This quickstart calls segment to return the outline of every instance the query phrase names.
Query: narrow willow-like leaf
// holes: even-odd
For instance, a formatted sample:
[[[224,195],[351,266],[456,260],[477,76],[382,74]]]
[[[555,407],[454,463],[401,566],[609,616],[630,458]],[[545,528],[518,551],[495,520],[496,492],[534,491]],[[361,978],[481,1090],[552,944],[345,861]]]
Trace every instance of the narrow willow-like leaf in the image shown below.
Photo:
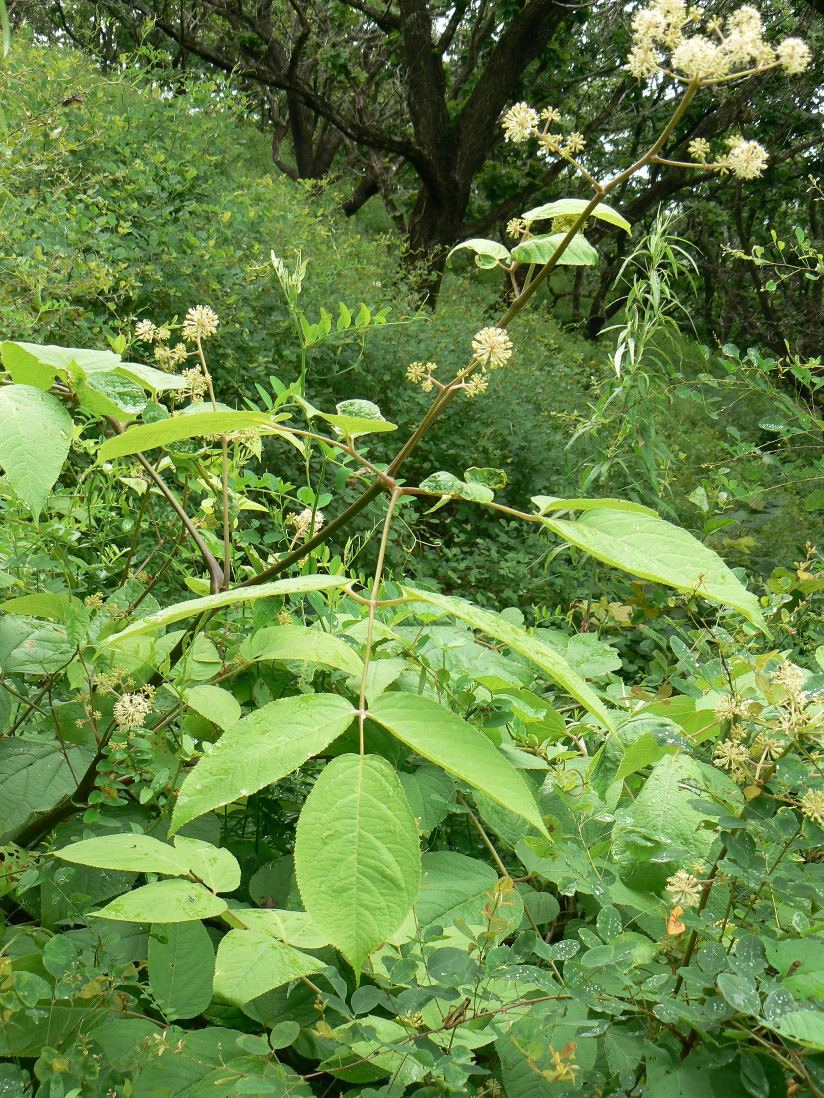
[[[764,632],[768,633],[756,596],[747,590],[719,556],[691,534],[654,514],[632,513],[605,508],[589,510],[576,520],[541,518],[544,525],[564,540],[602,561],[645,580],[659,582],[688,594],[695,594],[735,609]]]
[[[592,689],[561,655],[545,642],[503,619],[497,614],[481,609],[461,598],[405,587],[405,593],[465,622],[472,627],[500,641],[527,658],[542,670],[551,680],[568,693],[610,730],[614,730],[614,722],[609,712]]]
[[[369,706],[369,716],[424,758],[485,793],[495,801],[547,834],[532,791],[523,776],[481,731],[430,698],[399,692],[388,692],[379,697]]]
[[[265,933],[250,929],[232,929],[222,938],[218,947],[215,965],[214,994],[238,1007],[265,993],[290,982],[320,971],[325,967],[323,962],[288,945]]]
[[[345,587],[350,582],[346,577],[313,574],[277,580],[254,587],[240,588],[177,603],[138,620],[107,639],[107,643],[115,643],[126,638],[152,632],[188,617],[234,605],[278,596],[293,595]]]
[[[379,756],[341,755],[327,765],[308,797],[298,823],[295,847],[295,870],[305,908],[315,924],[359,972],[366,957],[400,927],[415,902],[420,882],[420,854],[417,827],[394,767]]]
[[[244,718],[222,736],[209,753],[199,761],[183,782],[172,816],[171,832],[175,832],[186,823],[197,817],[242,797],[250,795],[284,777],[325,748],[349,726],[355,713],[351,703],[334,694],[308,694],[276,700]]]

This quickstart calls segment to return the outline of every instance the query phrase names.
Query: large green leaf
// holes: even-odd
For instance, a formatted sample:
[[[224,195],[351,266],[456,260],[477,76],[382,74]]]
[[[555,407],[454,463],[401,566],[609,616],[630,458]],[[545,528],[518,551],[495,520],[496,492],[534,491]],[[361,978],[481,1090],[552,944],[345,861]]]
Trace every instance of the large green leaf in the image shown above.
[[[214,994],[234,1005],[240,1006],[265,993],[290,982],[320,971],[325,967],[323,962],[284,943],[261,931],[249,929],[232,929],[221,939],[217,952],[214,982]]]
[[[0,740],[0,840],[23,827],[40,813],[49,810],[64,797],[74,792],[92,761],[93,753],[90,748],[68,744],[63,747],[59,743],[20,737],[11,739]]]
[[[584,512],[596,509],[609,509],[649,515],[657,517],[657,512],[650,508],[638,503],[614,498],[563,498],[551,496],[540,495],[532,497],[532,501],[538,509],[541,514],[559,511],[573,511]]]
[[[189,867],[183,855],[170,845],[147,835],[126,833],[103,836],[77,842],[54,852],[55,856],[65,861],[102,869],[155,873],[176,876],[188,875]]]
[[[278,580],[252,587],[240,588],[177,603],[137,620],[119,632],[107,638],[107,643],[114,643],[127,638],[151,632],[192,616],[233,605],[279,596],[294,595],[345,587],[351,582],[345,577],[314,574]]]
[[[212,998],[215,963],[215,952],[209,934],[201,921],[156,925],[149,938],[148,953],[148,980],[156,1004],[168,1020],[193,1018],[202,1013],[208,1006]]]
[[[107,416],[119,419],[132,419],[145,409],[147,403],[142,387],[131,378],[124,376],[118,372],[94,372],[76,383],[76,393],[79,404],[85,410],[97,416]]]
[[[184,859],[189,872],[213,892],[232,892],[239,887],[241,880],[240,864],[231,852],[206,841],[189,837],[177,836],[174,841],[176,851]]]
[[[447,264],[456,252],[463,249],[469,250],[475,253],[475,264],[482,269],[491,269],[503,262],[508,262],[510,258],[509,250],[499,242],[481,238],[473,238],[464,241],[453,247],[447,256]]]
[[[98,460],[103,461],[144,452],[183,439],[231,433],[237,431],[252,429],[264,432],[277,433],[280,429],[270,416],[264,413],[247,411],[210,411],[189,415],[179,415],[130,428],[122,434],[109,439],[99,449]]]
[[[557,651],[525,630],[506,621],[499,615],[479,608],[466,600],[457,597],[406,587],[405,593],[465,622],[472,627],[498,640],[536,664],[550,679],[568,693],[610,730],[614,729],[614,723],[610,714],[593,690]]]
[[[50,388],[57,376],[65,377],[76,376],[97,371],[114,371],[120,364],[120,356],[113,352],[80,348],[66,348],[54,345],[42,345],[18,341],[4,341],[0,349],[4,366],[15,382],[34,386],[44,390]]]
[[[483,909],[489,899],[499,875],[491,866],[484,862],[453,851],[428,852],[423,856],[421,890],[415,906],[415,915],[420,928],[436,924],[446,928],[454,924],[456,918],[473,925],[483,924]]]
[[[641,891],[658,891],[663,888],[668,877],[685,864],[706,860],[714,841],[714,833],[706,828],[707,817],[691,803],[706,793],[705,773],[700,763],[685,754],[665,756],[657,762],[635,800],[619,814],[613,830],[613,853],[621,878],[631,888]]]
[[[718,555],[685,530],[655,515],[605,508],[588,510],[575,521],[542,517],[543,524],[561,538],[600,560],[640,578],[665,584],[685,593],[694,593],[737,610],[764,632],[768,632],[760,611],[757,597],[746,589]]]
[[[121,896],[91,914],[98,918],[141,923],[178,923],[216,917],[228,908],[226,902],[198,883],[179,879],[170,879],[143,886]]]
[[[533,208],[522,215],[524,220],[530,223],[537,221],[551,219],[561,216],[579,216],[589,204],[589,200],[568,198],[558,200]],[[599,203],[588,215],[624,229],[627,233],[631,233],[631,223],[613,208],[604,203]]]
[[[533,236],[512,249],[512,258],[522,264],[545,264],[551,260],[567,236],[564,232]],[[596,266],[599,261],[598,252],[580,232],[568,244],[558,261],[558,265]]]
[[[292,624],[288,625],[267,627],[256,632],[244,642],[239,655],[249,663],[263,660],[284,661],[295,660],[320,664],[336,668],[352,676],[359,677],[363,669],[363,662],[353,648],[337,636],[319,629]]]
[[[14,384],[0,387],[0,463],[14,491],[37,517],[60,473],[68,453],[72,428],[71,417],[56,397],[30,385]]]
[[[188,688],[184,694],[184,700],[189,707],[224,730],[233,726],[240,720],[242,711],[240,704],[231,692],[218,686],[210,684],[204,684]]]
[[[422,696],[397,692],[386,692],[379,697],[369,706],[369,716],[424,758],[485,793],[498,803],[524,819],[546,835],[545,828],[531,789],[522,775],[482,732],[432,699]]]
[[[173,811],[171,830],[175,831],[193,819],[239,798],[250,795],[284,777],[329,745],[351,722],[355,711],[351,703],[334,694],[308,694],[276,700],[244,718],[222,736],[209,753],[202,758],[184,781]]]
[[[295,866],[298,885],[306,909],[316,925],[346,957],[358,974],[366,957],[402,925],[417,896],[420,879],[420,852],[416,825],[395,769],[379,756],[342,755],[328,763],[306,801],[298,823],[295,847]]]

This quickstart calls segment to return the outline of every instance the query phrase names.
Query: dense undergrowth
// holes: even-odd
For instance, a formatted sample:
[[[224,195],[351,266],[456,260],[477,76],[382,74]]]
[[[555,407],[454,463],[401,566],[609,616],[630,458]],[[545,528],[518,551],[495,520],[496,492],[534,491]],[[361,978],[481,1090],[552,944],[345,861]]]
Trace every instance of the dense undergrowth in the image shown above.
[[[553,322],[539,284],[583,246],[588,217],[627,230],[604,188],[559,210],[540,273],[510,296],[500,270],[478,272],[456,257],[435,314],[420,314],[403,286],[397,244],[334,212],[334,188],[316,195],[269,173],[262,143],[205,84],[170,99],[128,71],[103,78],[75,56],[18,42],[8,61],[0,235],[0,466],[0,1093],[21,1098],[284,1096],[591,1098],[817,1098],[824,1093],[822,568],[815,546],[820,423],[807,389],[789,389],[783,365],[728,348],[705,353],[658,307],[591,345]],[[662,277],[676,299],[690,264],[671,263],[674,232],[663,219],[641,247],[635,280],[615,288],[639,303]],[[615,347],[642,331],[649,353],[618,372]]]

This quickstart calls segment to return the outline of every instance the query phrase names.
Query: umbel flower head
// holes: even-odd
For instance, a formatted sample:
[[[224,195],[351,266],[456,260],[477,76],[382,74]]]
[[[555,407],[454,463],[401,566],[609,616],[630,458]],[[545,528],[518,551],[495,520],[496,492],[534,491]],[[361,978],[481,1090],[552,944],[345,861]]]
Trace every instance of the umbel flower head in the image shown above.
[[[300,512],[289,516],[288,523],[294,527],[296,536],[305,538],[313,530],[313,516],[314,518],[314,532],[320,531],[323,526],[325,521],[325,517],[322,511],[318,510],[313,511],[309,506]]]
[[[182,327],[182,334],[185,339],[201,341],[215,334],[219,323],[218,315],[208,306],[198,305],[188,308]]]
[[[522,101],[515,104],[506,112],[502,120],[502,124],[506,142],[519,143],[525,142],[537,132],[540,119],[538,112],[528,104]]]
[[[756,178],[762,174],[768,165],[768,155],[765,149],[758,142],[737,137],[733,137],[728,140],[728,151],[721,163],[722,167],[729,171],[738,178],[746,180]]]
[[[471,344],[474,359],[484,368],[492,370],[504,366],[512,356],[513,350],[513,345],[505,329],[494,327],[485,327],[476,333]]]
[[[150,697],[145,691],[134,693],[125,693],[119,697],[113,708],[113,716],[118,729],[122,731],[128,731],[142,728],[148,715],[152,708],[152,702]]]
[[[680,870],[667,879],[665,891],[669,894],[673,902],[680,905],[684,908],[695,906],[699,903],[702,890],[702,882],[687,871]]]
[[[804,816],[821,827],[824,827],[824,790],[809,790],[800,798],[799,807]]]

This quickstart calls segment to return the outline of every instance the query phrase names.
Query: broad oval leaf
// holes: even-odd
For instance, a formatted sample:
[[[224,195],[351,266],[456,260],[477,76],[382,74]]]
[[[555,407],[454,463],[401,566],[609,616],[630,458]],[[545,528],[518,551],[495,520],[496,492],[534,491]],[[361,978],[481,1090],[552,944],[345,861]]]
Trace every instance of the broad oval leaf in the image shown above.
[[[570,198],[566,198],[544,204],[526,212],[522,215],[523,219],[529,223],[561,216],[579,216],[589,204],[589,200]],[[616,210],[605,203],[599,203],[587,216],[596,218],[621,228],[629,234],[632,230],[631,223]]]
[[[134,622],[119,632],[107,638],[105,643],[116,643],[126,638],[152,632],[191,616],[237,604],[276,596],[293,595],[345,587],[350,581],[344,577],[314,574],[271,581],[254,587],[239,588],[174,604]]]
[[[508,262],[511,258],[509,250],[499,242],[482,238],[472,238],[460,243],[451,250],[447,257],[447,264],[455,252],[465,249],[475,252],[475,264],[482,269],[491,269],[504,262]]]
[[[117,898],[101,909],[91,912],[90,916],[118,921],[145,923],[178,923],[216,917],[227,909],[226,902],[201,885],[190,881],[174,879],[158,882],[140,887]]]
[[[316,958],[301,952],[265,933],[251,929],[232,929],[220,940],[215,963],[214,994],[237,1007],[265,993],[290,982],[322,970],[326,965]]]
[[[240,720],[242,713],[240,704],[231,692],[218,686],[207,684],[187,688],[183,696],[186,704],[196,712],[222,729],[228,729],[234,725]]]
[[[170,845],[147,835],[126,833],[110,835],[79,841],[54,852],[61,860],[102,869],[136,872],[146,872],[185,877],[189,871],[189,866],[184,856]]]
[[[254,633],[241,647],[240,654],[243,659],[250,662],[265,660],[282,661],[303,661],[332,667],[359,678],[363,669],[362,660],[354,649],[339,637],[320,629],[291,624],[290,625],[266,627]]]
[[[544,235],[535,236],[524,241],[513,249],[512,258],[521,264],[545,264],[551,260],[566,237],[566,233],[561,232]],[[558,261],[558,265],[595,266],[599,261],[598,251],[579,232],[568,244]]]
[[[174,841],[176,850],[186,863],[189,872],[213,892],[231,892],[239,887],[241,879],[240,864],[231,852],[205,841],[188,837],[177,836]]]
[[[66,348],[54,345],[42,345],[19,341],[4,341],[1,348],[3,365],[15,382],[31,385],[44,390],[49,389],[58,374],[64,377],[71,375],[79,376],[96,371],[113,371],[120,365],[120,356],[111,351],[80,348]]]
[[[59,400],[53,395],[31,385],[14,384],[0,387],[0,464],[13,490],[34,514],[38,516],[63,467],[70,445],[72,426],[72,419]]]
[[[215,952],[208,932],[202,923],[193,921],[154,927],[149,937],[148,950],[148,979],[156,1004],[168,1020],[193,1018],[205,1011],[212,999],[215,962]]]
[[[180,415],[132,427],[123,433],[107,440],[98,450],[98,462],[145,452],[183,439],[224,434],[250,429],[270,433],[277,433],[281,430],[270,416],[264,413],[248,411],[210,411],[189,415]]]
[[[85,774],[94,757],[93,751],[87,747],[35,739],[26,737],[0,738],[0,842],[16,834],[39,814],[52,808],[64,797],[75,792],[79,781]]]
[[[544,495],[531,497],[540,514],[559,511],[572,511],[583,512],[596,509],[609,509],[650,515],[658,518],[654,510],[639,503],[610,498],[562,498]]]
[[[756,596],[747,590],[718,555],[685,530],[670,523],[656,515],[605,508],[589,510],[576,520],[542,518],[543,524],[564,540],[602,561],[645,580],[659,582],[688,594],[695,594],[737,610],[762,631],[768,633]]]
[[[527,658],[542,670],[555,683],[568,693],[603,724],[608,730],[614,730],[614,722],[609,712],[593,690],[559,653],[544,642],[494,613],[481,609],[464,599],[404,586],[405,594],[430,604],[444,613],[457,617],[472,627],[493,637]]]
[[[319,693],[279,699],[263,707],[240,721],[220,738],[209,754],[204,756],[184,780],[174,808],[170,831],[174,832],[191,820],[242,797],[250,795],[284,777],[325,748],[349,726],[355,712],[351,703],[336,695]]]
[[[416,900],[420,881],[420,854],[417,827],[395,769],[382,757],[349,754],[334,759],[324,769],[306,801],[298,823],[295,846],[295,865],[297,882],[305,908],[316,925],[359,972],[366,957],[400,927]]]
[[[326,413],[319,413],[320,418],[331,424],[337,433],[348,438],[354,438],[375,433],[391,432],[397,429],[397,425],[382,418],[373,418],[346,414]]]
[[[300,949],[319,949],[329,944],[329,938],[317,928],[307,912],[275,908],[249,909],[229,911],[223,919],[240,928],[250,929],[275,938]]]
[[[424,758],[485,793],[495,801],[527,821],[543,833],[547,834],[531,789],[522,775],[482,732],[432,699],[422,696],[390,691],[378,697],[369,707],[369,716]]]

